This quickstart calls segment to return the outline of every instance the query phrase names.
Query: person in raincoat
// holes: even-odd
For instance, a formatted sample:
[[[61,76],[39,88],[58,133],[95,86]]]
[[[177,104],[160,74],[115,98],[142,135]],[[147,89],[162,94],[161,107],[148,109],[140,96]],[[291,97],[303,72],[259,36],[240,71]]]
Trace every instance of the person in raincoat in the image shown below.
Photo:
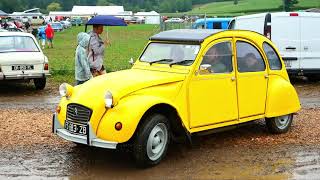
[[[40,27],[38,32],[38,36],[42,46],[42,50],[43,49],[45,48],[46,38],[45,27]]]
[[[53,48],[53,41],[54,35],[54,31],[50,24],[48,24],[45,30],[45,32],[48,44],[49,47]]]
[[[75,55],[75,73],[76,85],[78,85],[82,84],[91,78],[92,78],[92,75],[90,71],[90,67],[88,59],[88,51],[87,53],[90,37],[90,35],[86,33],[82,32],[80,33],[79,33],[77,37],[78,41],[78,44]]]

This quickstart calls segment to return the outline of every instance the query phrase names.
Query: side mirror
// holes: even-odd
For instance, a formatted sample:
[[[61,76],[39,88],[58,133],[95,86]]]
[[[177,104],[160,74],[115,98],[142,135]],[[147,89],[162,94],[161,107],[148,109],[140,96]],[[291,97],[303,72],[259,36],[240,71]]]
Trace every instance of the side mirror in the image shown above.
[[[131,58],[129,61],[129,64],[133,65],[134,63],[134,61],[132,57]]]
[[[200,67],[198,71],[198,74],[203,75],[207,74],[211,74],[211,67],[213,67],[209,64],[203,64],[201,65],[200,66]]]

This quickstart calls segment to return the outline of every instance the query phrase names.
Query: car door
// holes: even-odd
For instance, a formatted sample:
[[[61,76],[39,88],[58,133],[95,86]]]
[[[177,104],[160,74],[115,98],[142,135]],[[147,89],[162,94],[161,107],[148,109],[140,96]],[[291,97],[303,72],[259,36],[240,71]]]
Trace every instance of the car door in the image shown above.
[[[319,27],[320,21],[320,16],[310,15],[308,16],[307,14],[301,17],[301,59],[300,63],[301,69],[306,70],[319,70],[320,68],[320,25]]]
[[[198,67],[198,71],[193,76],[190,81],[188,91],[190,123],[191,128],[201,127],[239,119],[238,118],[236,87],[235,74],[233,61],[232,39],[222,39],[211,43],[206,47],[204,55]],[[220,52],[212,55],[213,48],[217,53],[218,48]],[[216,57],[219,61],[215,61]],[[212,60],[215,60],[213,63]]]
[[[236,44],[237,73],[237,85],[238,95],[239,117],[240,121],[246,118],[250,118],[259,115],[263,115],[265,111],[265,105],[267,90],[268,74],[265,62],[259,50],[255,45],[248,41],[241,39],[237,39],[235,44]]]
[[[300,69],[301,44],[300,42],[301,36],[300,32],[301,32],[300,26],[301,28],[301,20],[297,13],[274,13],[276,14],[272,14],[271,27],[271,37],[272,41],[276,44],[285,63],[287,69]]]

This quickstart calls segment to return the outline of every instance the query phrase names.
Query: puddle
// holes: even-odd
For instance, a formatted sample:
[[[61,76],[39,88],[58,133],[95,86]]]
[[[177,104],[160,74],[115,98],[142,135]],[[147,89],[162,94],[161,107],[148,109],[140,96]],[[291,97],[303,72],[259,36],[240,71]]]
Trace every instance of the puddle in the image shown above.
[[[52,178],[71,179],[88,178],[90,179],[107,177],[113,179],[125,178],[156,179],[170,178],[171,179],[188,179],[192,178],[209,179],[304,179],[318,179],[320,172],[320,160],[319,147],[288,146],[272,147],[258,147],[253,148],[243,147],[205,147],[201,146],[190,148],[183,146],[176,145],[172,148],[170,148],[167,156],[159,165],[152,168],[142,169],[137,168],[129,154],[122,152],[112,151],[96,148],[80,147],[71,144],[65,148],[56,148],[50,147],[32,148],[28,150],[22,148],[11,150],[0,150],[0,177],[19,178],[36,178]]]

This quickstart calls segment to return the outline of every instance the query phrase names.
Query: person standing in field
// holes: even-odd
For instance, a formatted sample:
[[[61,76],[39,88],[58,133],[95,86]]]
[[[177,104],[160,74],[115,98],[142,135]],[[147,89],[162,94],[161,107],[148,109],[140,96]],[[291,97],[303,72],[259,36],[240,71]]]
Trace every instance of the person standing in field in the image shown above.
[[[90,71],[90,67],[88,59],[88,51],[87,53],[90,37],[90,35],[86,33],[82,32],[78,34],[77,38],[78,40],[78,44],[75,55],[75,73],[76,85],[78,85],[82,84],[92,78],[92,75]]]
[[[40,27],[42,28],[39,28],[38,36],[42,46],[42,50],[43,49],[45,48],[46,38],[45,27]]]
[[[105,45],[110,45],[109,39],[106,39],[104,42],[101,38],[100,35],[102,34],[103,30],[103,25],[93,25],[93,30],[89,33],[90,37],[88,57],[92,74],[94,75],[92,76],[98,76],[106,73],[105,69],[103,65],[105,48]]]
[[[54,31],[50,24],[48,24],[45,30],[45,34],[48,42],[48,46],[52,48],[53,48],[53,41],[54,35]]]

